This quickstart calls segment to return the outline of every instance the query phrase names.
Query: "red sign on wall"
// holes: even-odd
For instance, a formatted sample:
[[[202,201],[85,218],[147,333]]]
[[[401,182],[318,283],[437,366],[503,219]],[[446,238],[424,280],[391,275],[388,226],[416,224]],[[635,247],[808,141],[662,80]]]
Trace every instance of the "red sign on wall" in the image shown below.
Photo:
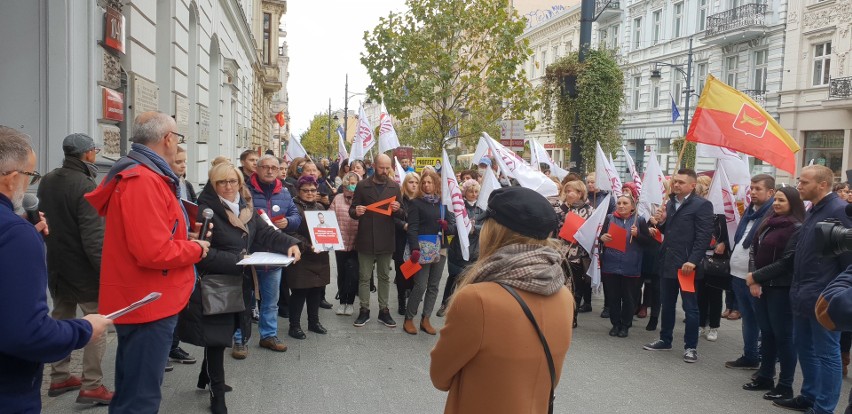
[[[125,35],[124,31],[125,25],[125,19],[123,15],[120,11],[111,8],[107,8],[104,17],[104,28],[103,45],[109,49],[121,54],[125,54],[125,49],[124,45],[125,41]]]
[[[124,121],[124,109],[123,94],[107,88],[102,88],[102,105],[103,111],[102,115],[103,119],[118,121]]]

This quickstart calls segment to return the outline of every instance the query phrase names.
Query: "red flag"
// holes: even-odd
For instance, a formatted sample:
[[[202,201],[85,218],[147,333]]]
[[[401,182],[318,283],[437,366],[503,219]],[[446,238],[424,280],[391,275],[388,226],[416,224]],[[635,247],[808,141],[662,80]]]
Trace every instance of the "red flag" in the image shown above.
[[[279,127],[283,127],[285,125],[286,121],[285,116],[284,118],[283,110],[275,115],[275,119],[276,119],[279,125]]]

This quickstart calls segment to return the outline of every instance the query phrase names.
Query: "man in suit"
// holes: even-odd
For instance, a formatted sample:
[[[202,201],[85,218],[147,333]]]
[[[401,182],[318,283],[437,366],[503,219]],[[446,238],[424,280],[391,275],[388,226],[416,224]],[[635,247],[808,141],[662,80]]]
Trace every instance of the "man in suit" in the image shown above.
[[[356,236],[354,250],[358,251],[359,269],[359,285],[358,294],[361,306],[359,315],[353,325],[357,327],[363,327],[370,319],[370,282],[375,264],[378,278],[379,321],[389,327],[396,327],[396,323],[390,315],[388,307],[389,272],[392,255],[395,249],[395,235],[394,216],[402,217],[400,206],[401,193],[399,184],[389,178],[392,169],[390,157],[381,153],[375,160],[375,171],[373,175],[359,182],[355,190],[349,213],[350,217],[359,221],[358,231]],[[368,205],[391,198],[395,198],[389,203],[393,214],[389,215],[367,210]]]
[[[660,252],[661,326],[660,339],[645,345],[644,349],[651,351],[671,350],[678,292],[681,296],[683,309],[686,315],[684,361],[688,363],[697,362],[698,319],[699,314],[694,286],[695,278],[700,276],[697,270],[711,241],[714,216],[712,204],[695,193],[697,174],[692,169],[681,169],[672,178],[671,185],[673,193],[665,209],[661,209],[651,220],[665,236]]]

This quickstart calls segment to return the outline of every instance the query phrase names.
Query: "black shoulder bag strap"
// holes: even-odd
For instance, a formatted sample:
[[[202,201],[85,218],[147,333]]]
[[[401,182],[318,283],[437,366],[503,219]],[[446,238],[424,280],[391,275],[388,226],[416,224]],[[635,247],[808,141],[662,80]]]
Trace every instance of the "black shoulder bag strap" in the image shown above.
[[[551,378],[551,384],[548,413],[552,414],[555,397],[555,366],[552,355],[545,337],[541,331],[531,311],[525,302],[512,287],[501,283],[497,283],[514,297],[517,301],[537,332],[545,353]]]

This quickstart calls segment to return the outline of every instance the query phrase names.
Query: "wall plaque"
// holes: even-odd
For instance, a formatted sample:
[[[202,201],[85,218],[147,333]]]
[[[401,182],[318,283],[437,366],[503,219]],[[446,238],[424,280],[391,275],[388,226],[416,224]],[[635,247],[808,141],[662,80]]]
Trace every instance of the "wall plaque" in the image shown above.
[[[121,136],[120,129],[116,126],[104,124],[100,124],[100,127],[103,145],[100,155],[106,158],[112,159],[116,159],[120,158],[121,144]]]
[[[210,130],[210,118],[209,109],[205,106],[199,103],[198,106],[198,115],[199,119],[198,124],[199,125],[197,141],[199,143],[207,143],[209,138]]]
[[[133,79],[133,108],[132,108],[137,115],[147,111],[158,111],[158,88],[156,84],[134,74]]]
[[[188,99],[184,97],[179,95],[175,95],[175,120],[177,127],[178,132],[184,135],[188,135],[189,129],[189,104]]]
[[[106,120],[117,121],[124,121],[124,98],[123,94],[108,88],[102,88],[102,118]]]

